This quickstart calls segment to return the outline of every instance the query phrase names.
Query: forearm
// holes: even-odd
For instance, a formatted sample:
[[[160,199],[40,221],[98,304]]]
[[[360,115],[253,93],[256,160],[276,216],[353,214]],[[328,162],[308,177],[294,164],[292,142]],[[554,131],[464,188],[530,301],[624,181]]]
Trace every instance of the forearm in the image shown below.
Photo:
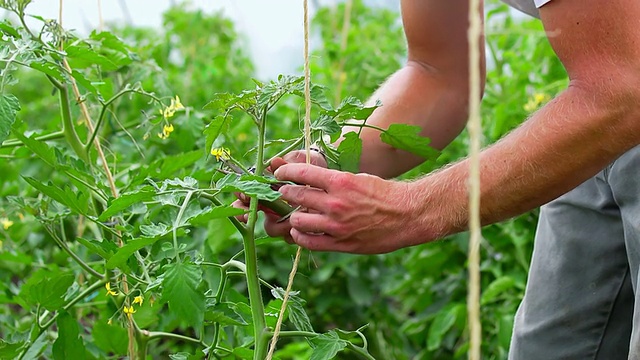
[[[640,126],[637,99],[610,96],[573,86],[538,112],[519,128],[498,143],[481,153],[481,215],[483,224],[489,224],[512,217],[541,205],[572,189],[599,171],[627,150],[640,142],[639,134]],[[414,198],[420,202],[418,213],[424,214],[423,222],[427,228],[435,229],[430,236],[437,238],[467,229],[468,205],[467,181],[469,164],[466,160],[415,182],[419,195]]]
[[[429,137],[434,148],[441,149],[450,143],[463,129],[467,116],[467,80],[461,76],[454,76],[411,62],[388,79],[372,97],[372,101],[380,99],[383,105],[372,114],[366,123],[387,129],[392,123],[399,123],[420,126],[422,130],[421,135]],[[389,178],[402,174],[426,160],[401,150],[396,149],[380,141],[380,131],[368,128],[363,128],[360,136],[363,141],[363,149],[360,167],[360,171],[385,178]],[[345,128],[342,132],[358,131],[358,128]]]

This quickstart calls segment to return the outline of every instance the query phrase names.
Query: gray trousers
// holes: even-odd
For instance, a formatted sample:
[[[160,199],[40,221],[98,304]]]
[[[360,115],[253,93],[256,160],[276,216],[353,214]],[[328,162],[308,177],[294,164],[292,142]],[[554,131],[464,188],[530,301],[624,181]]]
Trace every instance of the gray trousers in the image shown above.
[[[640,264],[640,145],[626,153],[598,174],[568,193],[542,207],[525,296],[517,312],[509,357],[513,360],[590,359],[614,360],[640,360],[640,297],[635,296],[638,283],[638,271]]]

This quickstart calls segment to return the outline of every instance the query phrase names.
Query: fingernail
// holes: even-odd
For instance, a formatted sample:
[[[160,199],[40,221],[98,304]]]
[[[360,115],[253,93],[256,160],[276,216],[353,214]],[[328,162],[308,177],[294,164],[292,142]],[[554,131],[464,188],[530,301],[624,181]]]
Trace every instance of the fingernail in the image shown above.
[[[278,168],[273,174],[277,179],[279,178],[278,174],[279,174],[281,168]]]

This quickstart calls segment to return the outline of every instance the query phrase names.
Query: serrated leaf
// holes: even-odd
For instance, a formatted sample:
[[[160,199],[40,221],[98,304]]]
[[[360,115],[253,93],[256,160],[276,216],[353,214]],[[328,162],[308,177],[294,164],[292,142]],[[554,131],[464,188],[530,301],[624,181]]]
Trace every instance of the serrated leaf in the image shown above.
[[[516,283],[514,279],[508,276],[504,276],[499,278],[495,280],[490,284],[486,288],[483,292],[481,298],[481,304],[484,305],[491,302],[496,299],[499,295],[505,291],[514,287]]]
[[[0,31],[15,38],[19,38],[21,37],[17,30],[6,20],[4,20],[0,22]]]
[[[16,119],[17,112],[21,109],[20,104],[17,98],[10,94],[0,94],[0,146],[8,136],[10,132],[12,126]]]
[[[291,292],[289,295],[289,299],[287,308],[289,319],[294,325],[296,329],[302,331],[315,332],[312,326],[309,318],[304,308],[306,301],[298,296],[298,292]],[[272,290],[271,293],[276,299],[283,300],[284,294],[284,289],[277,287]]]
[[[316,119],[311,122],[311,130],[319,130],[328,135],[332,135],[340,133],[341,127],[334,118],[325,114],[320,116]]]
[[[65,303],[64,297],[68,289],[74,282],[74,276],[70,273],[63,273],[59,271],[54,271],[46,269],[42,269],[32,274],[22,287],[20,291],[21,296],[30,303],[34,305],[38,305],[50,311],[55,311],[61,308]]]
[[[65,78],[59,67],[43,59],[39,61],[32,62],[28,65],[32,68],[50,76],[55,79],[61,82],[65,82]]]
[[[23,177],[29,184],[44,194],[56,201],[66,206],[73,211],[82,215],[86,215],[88,207],[89,195],[77,190],[72,190],[68,187],[61,189],[52,184],[44,184],[33,178],[29,177]]]
[[[65,48],[65,51],[69,60],[71,67],[75,69],[83,69],[97,65],[101,66],[103,70],[110,71],[118,69],[118,65],[108,58],[87,47],[83,46],[72,45]]]
[[[202,279],[202,271],[200,267],[190,263],[174,263],[165,266],[162,296],[162,300],[168,302],[169,310],[180,319],[186,320],[189,325],[199,329],[203,322],[205,309],[205,297],[203,293],[197,289]]]
[[[148,237],[153,237],[162,236],[168,233],[170,229],[169,226],[163,223],[159,223],[155,224],[143,225],[140,226],[140,230],[142,234]]]
[[[459,310],[459,306],[451,306],[441,310],[434,319],[429,329],[427,341],[428,350],[432,351],[440,348],[444,335],[451,329],[455,322]]]
[[[127,352],[128,340],[127,330],[120,326],[110,325],[105,321],[95,321],[92,330],[92,336],[94,344],[104,351],[119,354],[124,354]]]
[[[80,85],[91,93],[96,94],[98,94],[98,91],[90,81],[80,72],[74,69],[71,73],[71,76],[75,79],[76,83]]]
[[[83,340],[79,335],[79,327],[76,319],[72,317],[65,310],[58,315],[56,322],[58,330],[58,337],[53,345],[52,352],[55,360],[66,360],[71,359],[78,360],[82,360],[86,358],[86,351]]]
[[[0,338],[0,359],[13,359],[17,357],[20,353],[25,345],[25,342],[10,343]]]
[[[241,192],[250,196],[257,196],[258,199],[262,200],[273,201],[279,198],[281,194],[271,188],[270,180],[267,179],[258,181],[254,178],[250,180],[244,180],[250,177],[240,177],[234,174],[229,174],[221,179],[216,185],[221,192]]]
[[[31,137],[27,137],[20,133],[16,131],[14,131],[15,136],[30,150],[37,156],[50,166],[55,168],[58,164],[58,159],[55,152],[51,147],[44,142],[35,139],[36,135],[34,133]]]
[[[87,248],[91,252],[96,254],[106,260],[110,259],[114,253],[118,251],[118,247],[113,243],[107,240],[104,240],[100,242],[95,240],[89,240],[79,237],[75,239]]]
[[[329,331],[329,332],[310,339],[311,343],[315,345],[313,352],[309,360],[326,360],[333,359],[340,351],[344,350],[347,346],[347,341],[340,339],[338,335],[333,331]]]
[[[224,206],[224,205],[207,209],[203,212],[196,216],[191,218],[189,221],[192,225],[203,225],[214,219],[222,218],[226,218],[239,215],[246,213],[245,209],[236,208],[230,205]]]
[[[360,160],[362,152],[362,141],[355,132],[349,132],[344,135],[344,138],[338,147],[339,157],[339,165],[341,170],[355,173],[359,173]]]
[[[136,239],[131,241],[119,249],[114,255],[110,257],[106,264],[107,269],[113,269],[123,267],[126,263],[130,256],[131,256],[137,251],[147,246],[151,245],[160,240],[163,236],[157,236],[155,237],[148,237]]]
[[[139,191],[136,192],[125,194],[113,200],[109,205],[102,213],[97,220],[104,222],[114,215],[126,209],[132,205],[141,202],[145,201],[150,200],[156,195],[155,191]]]
[[[226,131],[227,128],[232,119],[231,115],[222,116],[224,115],[218,115],[206,126],[204,131],[205,137],[205,151],[208,155],[212,148],[214,142],[222,132]]]
[[[90,35],[89,38],[93,40],[100,41],[103,48],[111,49],[119,52],[123,54],[129,54],[129,47],[118,37],[111,32],[107,31],[98,32],[94,30]]]
[[[430,139],[419,135],[421,128],[417,126],[402,124],[391,124],[389,128],[380,134],[381,140],[395,148],[407,151],[417,155],[425,159],[435,159],[439,152],[430,146]]]
[[[337,118],[347,120],[365,120],[379,107],[383,105],[378,99],[373,106],[367,106],[363,104],[360,100],[354,97],[346,97],[336,109],[329,112],[333,118]]]
[[[204,320],[209,323],[217,323],[223,326],[231,325],[236,326],[245,326],[249,324],[242,316],[226,303],[220,303],[215,305],[211,308],[206,311],[204,316]]]

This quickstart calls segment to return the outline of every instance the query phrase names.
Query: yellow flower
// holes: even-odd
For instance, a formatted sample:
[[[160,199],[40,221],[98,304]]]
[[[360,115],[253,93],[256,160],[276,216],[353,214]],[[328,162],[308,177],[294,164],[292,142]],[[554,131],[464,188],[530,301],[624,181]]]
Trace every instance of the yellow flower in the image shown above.
[[[223,160],[228,160],[230,157],[230,150],[227,148],[215,148],[211,150],[211,155],[216,157],[217,162],[218,161]]]
[[[135,297],[134,298],[132,305],[133,304],[140,304],[138,305],[142,306],[144,298],[140,295],[139,295]]]
[[[536,110],[541,104],[545,103],[550,100],[550,96],[548,94],[544,93],[537,93],[523,106],[524,110],[528,112],[532,112]]]
[[[134,306],[124,306],[123,311],[123,312],[129,317],[136,312],[133,307]]]
[[[184,107],[180,100],[179,96],[177,94],[174,101],[174,99],[171,100],[171,106],[176,110],[184,109]]]
[[[112,325],[112,319],[110,318],[107,323],[108,325]]]
[[[171,118],[175,113],[178,110],[184,109],[184,105],[181,103],[180,98],[176,95],[175,99],[173,98],[172,97],[170,105],[163,110],[160,110],[160,112],[163,116],[166,119]]]
[[[106,283],[105,286],[105,287],[107,291],[107,295],[116,296],[119,294],[115,291],[111,289],[110,283]]]
[[[162,139],[165,139],[169,137],[170,135],[174,130],[173,124],[163,125],[163,129],[162,133],[158,133],[158,137]]]
[[[0,218],[0,225],[1,223],[4,229],[4,230],[8,230],[14,223],[14,222],[6,218]]]

